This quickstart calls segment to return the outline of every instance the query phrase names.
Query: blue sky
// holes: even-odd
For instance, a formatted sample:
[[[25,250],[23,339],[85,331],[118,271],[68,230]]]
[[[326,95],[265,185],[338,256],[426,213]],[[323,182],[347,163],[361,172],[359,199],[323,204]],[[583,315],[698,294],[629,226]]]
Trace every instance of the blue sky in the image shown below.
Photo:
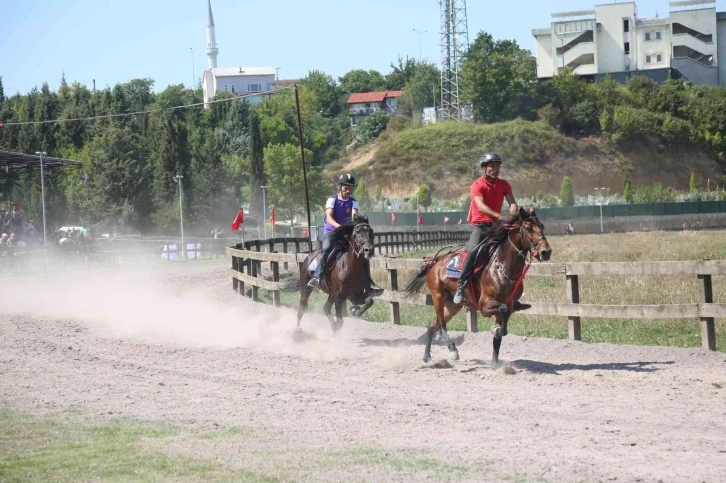
[[[46,81],[56,90],[64,71],[68,82],[78,81],[91,87],[94,78],[98,89],[140,77],[153,78],[156,92],[171,84],[191,84],[193,64],[197,80],[207,64],[205,50],[206,0],[0,0],[0,70],[6,94],[24,93]],[[219,54],[218,67],[231,67],[240,65],[280,67],[280,78],[299,78],[314,68],[337,77],[354,68],[375,69],[387,74],[391,62],[402,56],[418,57],[419,37],[412,29],[426,32],[421,37],[422,57],[436,63],[440,61],[438,41],[439,9],[437,0],[212,0]],[[468,0],[469,35],[472,42],[479,31],[489,31],[496,38],[513,38],[523,47],[534,50],[531,28],[546,27],[551,20],[550,12],[589,9],[601,1],[586,0],[514,1]],[[668,16],[668,0],[641,0],[637,2],[640,17]],[[726,0],[717,0],[718,10],[726,10]]]

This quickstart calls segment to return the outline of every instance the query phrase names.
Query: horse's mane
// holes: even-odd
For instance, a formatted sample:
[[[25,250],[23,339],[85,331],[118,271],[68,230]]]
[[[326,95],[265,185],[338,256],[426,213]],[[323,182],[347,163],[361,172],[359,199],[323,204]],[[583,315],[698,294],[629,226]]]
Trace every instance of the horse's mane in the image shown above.
[[[361,215],[356,215],[350,223],[344,224],[341,225],[330,234],[330,240],[331,248],[334,247],[340,253],[345,253],[348,249],[350,245],[349,240],[356,225],[362,223],[369,223],[368,217]]]
[[[509,232],[513,225],[526,221],[534,221],[540,223],[536,215],[531,214],[524,210],[520,210],[518,213],[504,220],[495,221],[492,226],[484,230],[484,235],[488,240],[488,244],[497,246],[506,241]]]

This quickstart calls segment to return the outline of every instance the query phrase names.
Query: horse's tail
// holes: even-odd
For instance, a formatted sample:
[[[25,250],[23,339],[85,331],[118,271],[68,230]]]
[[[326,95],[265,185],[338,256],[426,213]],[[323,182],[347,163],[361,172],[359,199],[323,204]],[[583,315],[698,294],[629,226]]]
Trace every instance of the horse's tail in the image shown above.
[[[434,256],[426,259],[423,265],[419,269],[416,275],[408,281],[403,291],[406,296],[412,296],[419,292],[424,285],[428,274],[433,265],[438,261],[439,257]]]

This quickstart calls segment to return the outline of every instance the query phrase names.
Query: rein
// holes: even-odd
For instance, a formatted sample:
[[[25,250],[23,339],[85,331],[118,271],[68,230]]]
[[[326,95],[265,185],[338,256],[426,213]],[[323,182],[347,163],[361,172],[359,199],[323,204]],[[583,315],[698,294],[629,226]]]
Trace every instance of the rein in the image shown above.
[[[530,240],[530,247],[528,248],[529,260],[527,260],[527,256],[512,241],[508,233],[507,238],[519,255],[527,261],[527,263],[522,271],[510,293],[506,301],[506,305],[510,305],[513,301],[514,296],[519,287],[521,286],[526,275],[532,264],[533,259],[537,256],[538,250],[537,248],[541,241],[546,240],[544,235],[540,237],[537,241],[533,243]],[[520,232],[520,243],[523,236],[523,225],[513,224],[509,233],[518,227]]]

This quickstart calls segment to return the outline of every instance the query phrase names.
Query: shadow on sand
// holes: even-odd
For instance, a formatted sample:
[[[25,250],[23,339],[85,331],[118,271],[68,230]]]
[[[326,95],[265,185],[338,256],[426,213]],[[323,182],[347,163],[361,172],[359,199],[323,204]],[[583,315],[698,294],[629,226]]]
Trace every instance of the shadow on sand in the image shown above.
[[[561,371],[620,371],[650,373],[662,370],[662,367],[648,367],[651,366],[657,366],[670,365],[676,363],[672,361],[638,362],[611,363],[593,364],[573,364],[569,363],[561,364],[555,364],[544,362],[518,359],[520,360],[511,361],[511,365],[517,369],[524,370],[534,373],[539,373],[559,375]]]

